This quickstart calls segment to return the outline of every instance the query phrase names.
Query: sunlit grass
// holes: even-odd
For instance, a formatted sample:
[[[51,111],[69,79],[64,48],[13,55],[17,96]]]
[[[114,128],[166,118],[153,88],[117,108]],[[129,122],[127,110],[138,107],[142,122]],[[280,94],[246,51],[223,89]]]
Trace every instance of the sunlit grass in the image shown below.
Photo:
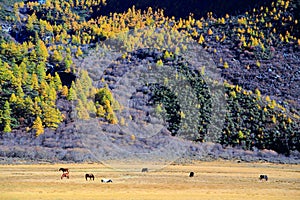
[[[225,162],[199,162],[187,165],[170,165],[157,171],[150,171],[146,173],[137,172],[133,171],[129,172],[111,169],[100,164],[72,164],[68,165],[64,164],[46,165],[4,165],[0,166],[0,199],[20,199],[24,200],[35,199],[142,199],[170,199],[174,200],[191,199],[278,199],[299,199],[300,195],[300,169],[299,165],[285,165],[258,163],[241,163]],[[70,179],[60,179],[61,172],[57,172],[59,167],[70,167]],[[96,177],[95,181],[87,181],[83,178],[85,173],[93,173]],[[258,180],[259,174],[266,174],[270,177],[268,182]],[[113,183],[105,184],[101,183],[101,178],[111,178]],[[189,179],[188,175],[190,171],[195,171],[195,177]]]

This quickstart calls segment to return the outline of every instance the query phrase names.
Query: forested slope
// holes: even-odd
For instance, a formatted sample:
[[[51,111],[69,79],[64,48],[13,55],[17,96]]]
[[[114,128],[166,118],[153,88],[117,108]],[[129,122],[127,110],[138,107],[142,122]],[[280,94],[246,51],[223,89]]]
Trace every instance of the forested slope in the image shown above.
[[[126,119],[122,114],[123,105],[114,99],[114,80],[126,72],[134,73],[136,64],[146,63],[159,67],[170,65],[184,74],[195,92],[199,104],[196,108],[199,119],[190,139],[200,142],[212,141],[227,146],[241,147],[246,150],[261,149],[271,149],[287,155],[300,148],[300,127],[299,70],[300,58],[299,17],[297,13],[299,2],[285,1],[281,0],[264,5],[256,5],[237,15],[218,13],[218,17],[210,11],[203,17],[198,17],[201,7],[194,6],[195,15],[184,18],[168,16],[162,10],[154,8],[164,7],[170,16],[173,12],[169,5],[162,5],[147,1],[142,7],[154,6],[142,10],[132,7],[121,13],[107,13],[111,8],[111,1],[99,0],[71,1],[47,0],[43,2],[33,1],[24,2],[3,1],[0,5],[1,12],[0,71],[0,127],[2,140],[9,133],[38,137],[45,132],[59,134],[65,125],[69,128],[78,120],[98,119],[100,124],[117,124],[126,127]],[[224,81],[223,86],[227,112],[224,116],[224,123],[218,132],[209,133],[208,127],[211,122],[212,96],[202,78],[205,73],[205,66],[201,69],[193,66],[191,62],[181,56],[190,48],[188,44],[196,44],[210,55]],[[152,101],[146,106],[161,106],[165,108],[166,126],[173,136],[179,135],[177,125],[188,118],[175,101],[177,94],[169,94],[167,89],[160,87],[149,87],[149,91],[142,94]],[[89,60],[95,52],[104,52],[106,62],[101,58],[92,66],[88,62],[83,66],[84,61]],[[117,56],[107,55],[107,52],[116,52],[112,45],[118,46]],[[133,112],[129,120],[134,120],[138,112]]]

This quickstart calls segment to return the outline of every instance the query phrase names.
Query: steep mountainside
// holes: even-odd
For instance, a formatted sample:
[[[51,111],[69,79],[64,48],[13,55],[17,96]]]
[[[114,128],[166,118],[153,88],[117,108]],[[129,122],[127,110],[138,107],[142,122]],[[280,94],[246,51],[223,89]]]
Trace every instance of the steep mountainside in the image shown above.
[[[279,153],[289,158],[279,157],[280,162],[298,162],[300,147],[300,68],[299,11],[300,1],[282,1],[258,3],[254,1],[230,1],[220,9],[216,9],[215,4],[187,1],[183,6],[182,1],[154,1],[134,2],[134,7],[128,2],[97,0],[73,1],[47,0],[45,1],[3,1],[0,5],[1,14],[0,45],[0,156],[10,158],[78,161],[112,159],[142,159],[142,155],[147,154],[155,159],[173,160],[180,157],[202,159],[207,157],[238,158],[249,160],[258,160],[264,158],[269,161],[275,161]]]

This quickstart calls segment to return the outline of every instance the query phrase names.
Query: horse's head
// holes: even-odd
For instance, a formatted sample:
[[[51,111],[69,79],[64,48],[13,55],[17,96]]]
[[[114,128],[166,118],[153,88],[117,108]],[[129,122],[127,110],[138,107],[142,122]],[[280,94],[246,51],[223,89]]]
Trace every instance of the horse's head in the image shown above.
[[[69,170],[68,168],[60,168],[59,171],[66,172],[70,171]]]

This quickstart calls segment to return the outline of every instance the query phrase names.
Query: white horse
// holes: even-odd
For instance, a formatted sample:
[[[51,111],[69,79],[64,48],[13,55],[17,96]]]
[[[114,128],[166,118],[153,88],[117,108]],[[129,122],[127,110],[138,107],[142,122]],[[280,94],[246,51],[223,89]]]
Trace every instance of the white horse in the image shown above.
[[[100,180],[102,181],[100,182],[105,183],[107,183],[114,182],[110,179],[104,179],[106,178]]]

